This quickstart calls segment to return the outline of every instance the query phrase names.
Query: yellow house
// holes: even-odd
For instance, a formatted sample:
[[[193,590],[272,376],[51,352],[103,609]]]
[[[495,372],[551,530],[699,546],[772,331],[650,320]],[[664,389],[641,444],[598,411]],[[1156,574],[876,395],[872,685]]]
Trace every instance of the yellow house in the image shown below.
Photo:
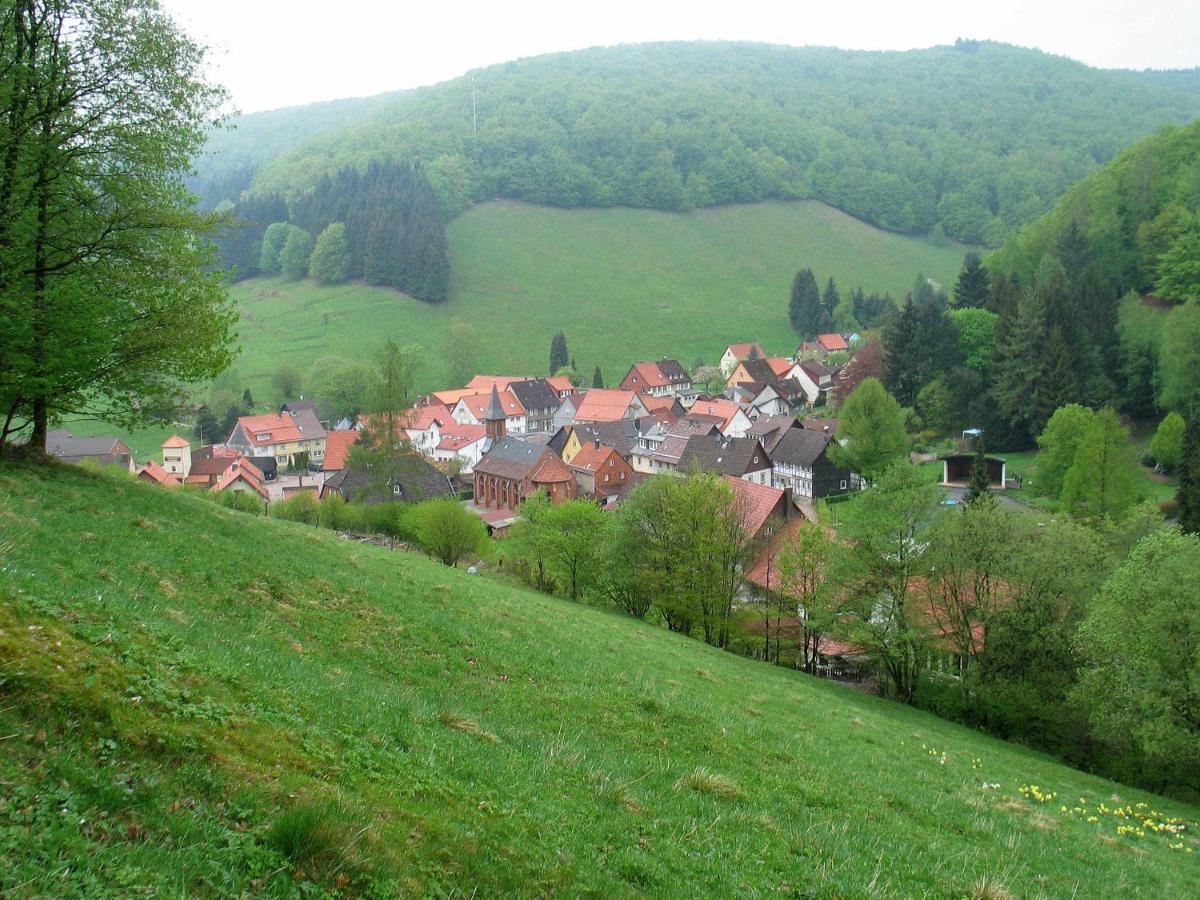
[[[582,445],[579,439],[577,430],[572,428],[565,443],[561,454],[563,461],[569,465],[574,458],[582,449]]]

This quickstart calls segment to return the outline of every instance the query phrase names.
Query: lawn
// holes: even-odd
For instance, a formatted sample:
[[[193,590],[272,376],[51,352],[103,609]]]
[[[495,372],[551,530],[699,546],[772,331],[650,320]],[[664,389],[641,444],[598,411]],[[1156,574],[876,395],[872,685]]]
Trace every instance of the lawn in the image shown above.
[[[240,327],[243,353],[235,364],[256,397],[271,395],[270,373],[287,361],[304,372],[320,356],[360,358],[388,339],[421,345],[431,353],[419,380],[425,389],[448,385],[441,358],[447,321],[456,316],[472,325],[480,341],[479,370],[541,374],[547,366],[550,338],[561,328],[581,372],[589,375],[598,364],[609,382],[619,379],[634,360],[673,356],[689,367],[701,360],[714,363],[729,341],[758,339],[770,353],[793,353],[797,339],[786,320],[791,278],[800,267],[811,267],[822,282],[831,274],[843,290],[858,286],[902,298],[920,271],[948,286],[956,276],[967,247],[885,232],[815,201],[769,202],[676,213],[629,209],[555,209],[502,200],[475,206],[448,226],[452,275],[451,300],[434,307],[393,291],[356,284],[325,287],[263,278],[240,283],[232,289],[244,315]]]
[[[0,466],[0,894],[7,896],[219,895],[304,896],[316,894],[674,896],[1194,896],[1200,888],[1200,810],[1078,772],[1041,755],[840,686],[730,655],[622,616],[532,593],[405,553],[343,542],[332,533],[228,511],[199,498],[77,468]],[[1185,836],[1117,834],[1123,822],[1100,805],[1187,821]]]

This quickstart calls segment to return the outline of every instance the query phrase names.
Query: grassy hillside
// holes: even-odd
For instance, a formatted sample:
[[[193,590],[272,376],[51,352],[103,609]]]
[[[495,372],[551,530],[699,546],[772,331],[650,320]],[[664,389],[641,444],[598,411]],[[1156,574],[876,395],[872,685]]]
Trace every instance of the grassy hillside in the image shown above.
[[[190,497],[69,467],[0,468],[0,832],[0,892],[7,896],[161,894],[307,896],[306,888],[373,894],[767,895],[820,896],[1190,896],[1200,890],[1199,811],[1073,771],[1044,757],[832,684],[731,656],[648,625],[502,585],[407,554],[342,542],[330,533],[234,513]],[[1127,806],[1134,815],[1187,821],[1186,836],[1120,834],[1112,808]]]
[[[326,287],[261,279],[238,283],[232,290],[244,313],[240,328],[243,353],[235,364],[257,397],[268,395],[269,373],[286,360],[304,371],[314,359],[327,355],[353,357],[378,346],[385,338],[417,342],[434,352],[421,378],[424,387],[447,386],[440,359],[446,322],[457,316],[471,324],[481,340],[480,370],[540,373],[547,367],[550,337],[561,328],[581,370],[589,375],[598,363],[609,380],[620,378],[633,360],[670,355],[689,366],[699,358],[713,363],[730,340],[760,339],[770,353],[791,353],[796,346],[785,308],[795,270],[808,265],[823,279],[831,274],[843,289],[860,286],[902,297],[920,271],[946,284],[952,283],[967,247],[886,233],[817,202],[772,202],[676,213],[628,209],[566,210],[501,201],[477,206],[450,223],[451,299],[433,307],[388,290],[356,284]]]
[[[816,198],[876,224],[908,233],[927,233],[937,225],[961,240],[996,244],[1013,227],[1042,214],[1068,186],[1153,129],[1200,115],[1200,100],[1187,78],[1163,79],[1095,69],[1062,57],[994,42],[965,41],[952,45],[893,53],[727,42],[680,42],[604,47],[532,57],[489,67],[398,97],[355,126],[330,130],[275,158],[255,179],[254,190],[299,193],[339,167],[383,159],[422,159],[448,213],[496,196],[566,207],[618,205],[681,209],[773,198]]]

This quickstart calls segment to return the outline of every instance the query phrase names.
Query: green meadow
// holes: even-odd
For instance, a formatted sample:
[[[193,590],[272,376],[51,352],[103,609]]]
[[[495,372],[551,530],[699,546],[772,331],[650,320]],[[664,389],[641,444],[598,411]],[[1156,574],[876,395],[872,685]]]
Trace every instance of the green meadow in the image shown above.
[[[540,595],[411,554],[340,541],[332,532],[233,512],[193,496],[75,467],[0,465],[0,893],[6,897],[181,896],[588,896],[999,897],[1194,896],[1200,889],[1200,810],[1075,771],[1044,756],[841,686],[731,655],[616,614]],[[1124,832],[1116,808],[1129,809],[1144,835]],[[1186,825],[1181,835],[1157,831],[1144,821]]]
[[[256,278],[233,286],[241,312],[241,355],[235,365],[256,396],[269,393],[270,373],[286,362],[303,371],[320,356],[361,357],[388,339],[419,344],[430,352],[420,378],[423,389],[447,385],[442,357],[448,320],[458,317],[472,326],[479,343],[479,370],[539,374],[546,370],[551,336],[561,329],[580,370],[589,376],[597,364],[611,383],[638,359],[674,356],[687,366],[702,360],[713,364],[729,341],[757,339],[771,354],[793,353],[797,340],[786,319],[791,280],[799,267],[813,268],[822,284],[831,274],[843,291],[857,286],[902,298],[920,272],[946,285],[952,284],[968,247],[889,233],[815,201],[768,202],[675,213],[636,209],[558,209],[499,200],[471,208],[448,225],[452,280],[450,301],[433,307],[390,290],[356,283],[324,287],[311,283]]]

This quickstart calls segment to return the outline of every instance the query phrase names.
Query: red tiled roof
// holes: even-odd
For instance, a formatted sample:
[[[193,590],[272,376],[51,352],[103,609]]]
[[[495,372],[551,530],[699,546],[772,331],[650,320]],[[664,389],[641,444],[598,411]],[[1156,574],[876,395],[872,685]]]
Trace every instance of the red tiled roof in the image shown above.
[[[258,494],[265,500],[269,500],[269,495],[262,483],[262,476],[258,469],[244,461],[227,469],[224,475],[210,487],[210,492],[219,492],[228,488],[238,481],[242,481]]]
[[[565,376],[553,376],[546,379],[547,383],[558,393],[567,392],[573,392],[575,389],[569,378]]]
[[[464,387],[473,393],[490,393],[492,386],[495,385],[499,391],[506,391],[512,383],[528,380],[524,377],[480,374],[474,376]]]
[[[239,417],[237,421],[252,446],[261,446],[303,440],[308,438],[291,415],[284,413],[272,413],[260,415]],[[266,435],[266,439],[260,439],[258,435]]]
[[[771,357],[766,360],[772,371],[779,377],[786,375],[792,368],[794,363],[785,357]]]
[[[532,474],[530,481],[535,484],[561,482],[570,482],[573,477],[567,466],[560,457],[552,452],[546,452]]]
[[[822,349],[829,352],[842,351],[849,350],[848,345],[842,335],[834,333],[817,335],[816,342]]]
[[[749,536],[756,536],[765,524],[773,511],[784,497],[784,491],[767,485],[757,484],[729,475],[723,475],[723,479],[730,485],[736,496],[743,528]]]
[[[162,448],[179,448],[190,447],[190,442],[178,435],[173,435],[162,443]]]
[[[421,407],[414,407],[404,411],[403,421],[406,428],[410,430],[428,430],[435,421],[440,425],[444,425],[452,421],[451,409],[438,403]]]
[[[182,483],[177,475],[169,472],[155,461],[150,460],[138,470],[137,476],[165,486],[177,486]]]
[[[656,362],[640,362],[633,365],[625,380],[634,383],[646,388],[670,386],[671,382],[663,373]]]
[[[631,391],[616,389],[592,389],[585,393],[575,415],[576,421],[589,422],[619,421],[627,416],[630,407],[637,395]]]
[[[736,403],[728,400],[697,400],[688,411],[689,416],[710,416],[721,420],[721,427],[722,431],[726,428],[741,409]]]
[[[727,350],[732,351],[735,356],[738,360],[743,360],[750,357],[752,348],[756,350],[758,357],[765,357],[765,353],[759,342],[741,342],[728,345]]]
[[[656,396],[644,394],[639,394],[639,398],[649,413],[655,413],[661,410],[670,410],[677,402],[676,398],[672,396]]]
[[[611,454],[621,455],[614,448],[606,446],[598,446],[592,441],[583,446],[577,454],[571,460],[570,467],[587,471],[594,472],[600,469]]]
[[[327,432],[325,454],[322,465],[323,470],[334,471],[345,468],[352,445],[356,443],[361,433],[353,428],[346,430],[335,430]]]
[[[441,404],[448,408],[452,408],[458,401],[464,397],[473,396],[481,392],[470,388],[464,388],[462,389],[457,389],[434,391],[429,394],[427,400],[431,401],[428,405],[432,405],[435,403]]]
[[[460,402],[465,403],[478,421],[484,421],[491,398],[491,389],[486,393],[475,394],[461,398]],[[525,408],[510,390],[498,391],[499,400],[507,418],[519,417],[526,414]]]
[[[444,450],[459,450],[480,440],[486,436],[486,426],[468,424],[462,425],[452,422],[440,431],[441,438],[437,448]]]

